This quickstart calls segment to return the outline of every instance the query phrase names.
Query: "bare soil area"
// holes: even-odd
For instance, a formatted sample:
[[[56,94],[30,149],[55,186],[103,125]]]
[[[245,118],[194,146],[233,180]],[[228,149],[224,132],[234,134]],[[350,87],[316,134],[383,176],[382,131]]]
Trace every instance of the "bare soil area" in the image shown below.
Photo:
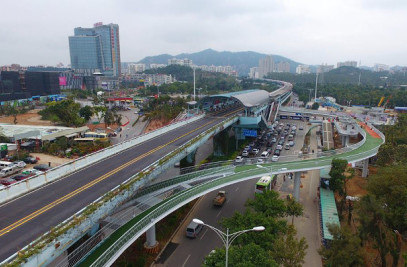
[[[35,110],[31,110],[24,114],[21,114],[17,115],[17,125],[28,125],[49,126],[54,126],[54,124],[50,121],[45,120],[41,120],[41,116],[37,113],[41,110],[37,109],[33,109]],[[14,117],[12,116],[1,116],[0,119],[0,123],[7,123],[14,124]]]
[[[145,133],[147,133],[153,131],[157,129],[165,126],[169,124],[169,122],[164,122],[160,120],[152,120],[146,128],[144,132]]]

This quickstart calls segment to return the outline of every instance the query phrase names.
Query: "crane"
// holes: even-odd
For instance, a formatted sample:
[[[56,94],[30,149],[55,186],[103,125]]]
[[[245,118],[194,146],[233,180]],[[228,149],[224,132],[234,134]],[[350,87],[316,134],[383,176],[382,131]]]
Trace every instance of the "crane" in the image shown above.
[[[385,98],[385,96],[382,96],[378,104],[378,107],[380,107],[383,102]]]

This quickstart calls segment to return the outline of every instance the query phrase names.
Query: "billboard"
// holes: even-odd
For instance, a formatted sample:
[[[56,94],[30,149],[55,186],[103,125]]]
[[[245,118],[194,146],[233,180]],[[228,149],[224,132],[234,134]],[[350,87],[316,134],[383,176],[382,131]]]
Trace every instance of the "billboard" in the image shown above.
[[[255,130],[243,129],[243,135],[246,136],[253,137],[257,137],[257,130]]]
[[[66,86],[67,85],[67,81],[66,77],[59,77],[59,85],[62,86]]]

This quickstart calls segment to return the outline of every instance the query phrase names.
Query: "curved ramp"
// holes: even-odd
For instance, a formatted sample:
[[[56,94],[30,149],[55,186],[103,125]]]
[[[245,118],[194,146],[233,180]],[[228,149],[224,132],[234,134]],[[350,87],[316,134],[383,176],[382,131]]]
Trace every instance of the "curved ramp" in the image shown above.
[[[193,186],[172,196],[142,212],[121,227],[109,237],[86,258],[81,264],[83,266],[109,266],[119,257],[124,250],[128,247],[143,233],[153,225],[172,212],[187,203],[205,194],[225,186],[258,177],[262,175],[270,173],[266,168],[259,168],[255,164],[249,165],[239,166],[218,177]],[[376,155],[380,145],[384,143],[384,136],[378,131],[371,126],[366,126],[361,129],[361,134],[365,137],[362,141],[350,147],[322,153],[311,155],[307,158],[295,156],[296,157],[284,157],[281,162],[263,164],[264,167],[269,167],[273,174],[320,169],[330,166],[333,158],[338,158],[345,159],[349,162],[356,162]],[[367,132],[363,128],[369,129]]]

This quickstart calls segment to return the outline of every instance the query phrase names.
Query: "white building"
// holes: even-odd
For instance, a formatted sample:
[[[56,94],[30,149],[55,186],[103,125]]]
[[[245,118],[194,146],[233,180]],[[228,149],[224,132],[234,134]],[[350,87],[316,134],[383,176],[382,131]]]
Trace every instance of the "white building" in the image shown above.
[[[171,58],[173,59],[168,59],[168,65],[179,65],[193,67],[193,65],[192,60],[187,58],[181,59]]]
[[[128,72],[129,74],[133,74],[139,72],[144,72],[146,68],[146,65],[144,64],[138,64],[130,63],[132,64],[128,64]]]
[[[251,68],[250,68],[248,76],[250,77],[248,78],[256,79],[260,78],[259,77],[258,67],[253,67]]]
[[[259,61],[259,67],[258,69],[259,77],[262,78],[266,75],[271,72],[274,72],[275,68],[275,64],[273,59],[272,56],[266,56],[265,58],[261,58]]]
[[[304,74],[311,73],[311,69],[310,69],[309,65],[298,65],[296,68],[296,73],[299,74]]]
[[[162,68],[168,66],[165,64],[161,64],[151,63],[150,65],[150,69]]]
[[[390,69],[391,68],[387,65],[383,64],[375,64],[373,68],[373,71],[378,72],[385,71],[389,71]]]

